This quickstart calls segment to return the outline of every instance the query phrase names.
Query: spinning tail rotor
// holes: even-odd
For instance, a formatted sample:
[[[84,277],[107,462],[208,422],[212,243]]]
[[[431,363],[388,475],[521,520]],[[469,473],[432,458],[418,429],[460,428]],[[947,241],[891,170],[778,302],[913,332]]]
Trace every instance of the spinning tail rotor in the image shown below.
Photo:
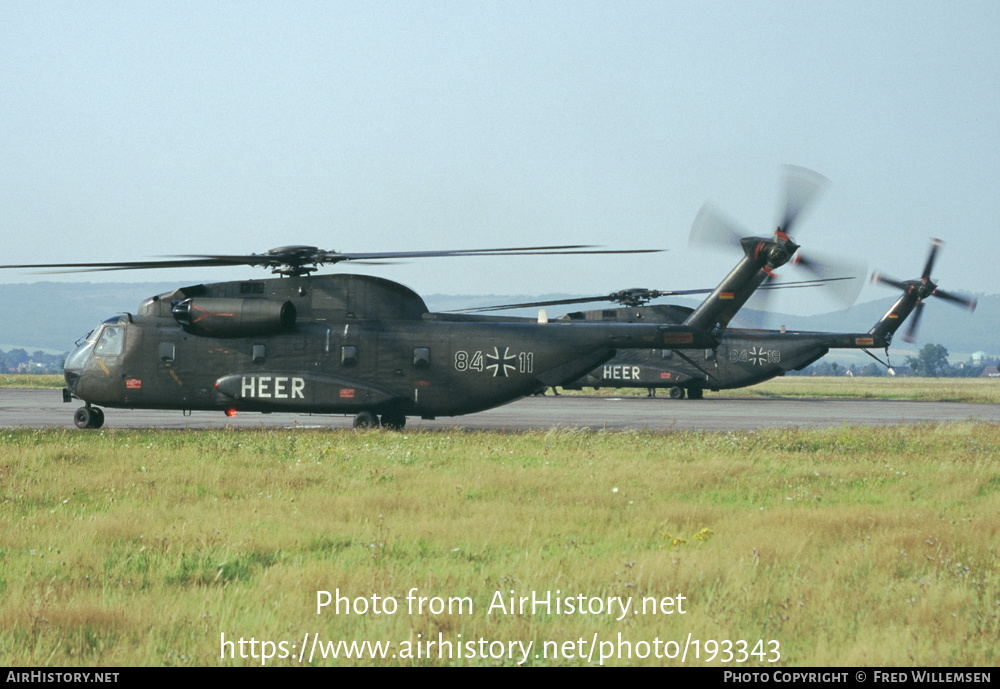
[[[793,230],[802,214],[828,184],[828,180],[818,173],[796,166],[786,166],[785,185],[785,201],[775,233],[773,241],[782,245],[790,257],[798,247],[791,238]],[[740,247],[748,237],[748,233],[739,224],[720,213],[714,205],[706,203],[699,212],[692,227],[689,244],[728,248]],[[767,243],[768,239],[754,238]]]
[[[915,311],[913,319],[903,337],[904,341],[911,343],[915,341],[918,328],[924,305],[924,300],[933,296],[963,307],[971,311],[975,310],[977,303],[976,299],[942,290],[931,280],[931,273],[939,250],[943,243],[940,239],[932,239],[930,251],[920,278],[906,281],[902,281],[877,273],[872,274],[872,282],[886,284],[903,291],[904,293],[871,332],[884,332],[890,336],[902,323],[911,311]]]
[[[839,280],[834,278],[864,275],[865,269],[861,265],[842,261],[796,256],[799,246],[792,237],[804,213],[828,183],[828,179],[817,173],[797,166],[786,166],[785,195],[776,230],[771,238],[750,236],[735,222],[724,216],[711,203],[703,206],[693,225],[689,244],[727,248],[740,247],[746,256],[742,265],[726,279],[744,285],[738,293],[732,293],[730,304],[700,307],[691,324],[725,327],[740,308],[761,285],[771,286],[776,276],[775,271],[787,263],[796,263],[814,274],[816,283],[826,281],[838,286],[834,295],[845,308],[855,301],[861,289],[861,280]],[[732,292],[721,291],[720,298]]]

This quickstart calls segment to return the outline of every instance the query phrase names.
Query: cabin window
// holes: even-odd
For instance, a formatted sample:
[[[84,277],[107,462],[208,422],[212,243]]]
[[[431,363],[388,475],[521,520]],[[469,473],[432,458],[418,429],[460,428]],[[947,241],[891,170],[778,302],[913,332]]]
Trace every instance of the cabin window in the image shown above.
[[[705,361],[716,361],[716,353],[714,349],[705,349]]]
[[[240,284],[240,291],[241,295],[258,295],[265,294],[265,284],[262,282],[246,282]]]
[[[119,327],[106,327],[95,349],[96,356],[106,357],[117,356],[121,354],[123,350],[123,329]]]
[[[672,359],[673,355],[673,350],[669,349],[664,349],[661,353],[661,358],[665,360]]]
[[[345,367],[352,367],[357,365],[358,357],[357,346],[343,346],[341,353],[341,364]]]
[[[430,348],[418,347],[414,349],[413,356],[413,366],[418,369],[424,369],[430,366]]]
[[[266,345],[253,345],[252,350],[252,362],[255,364],[261,364],[265,362],[266,358]]]
[[[158,355],[161,362],[169,363],[174,361],[176,356],[175,344],[171,342],[161,342],[158,347]]]

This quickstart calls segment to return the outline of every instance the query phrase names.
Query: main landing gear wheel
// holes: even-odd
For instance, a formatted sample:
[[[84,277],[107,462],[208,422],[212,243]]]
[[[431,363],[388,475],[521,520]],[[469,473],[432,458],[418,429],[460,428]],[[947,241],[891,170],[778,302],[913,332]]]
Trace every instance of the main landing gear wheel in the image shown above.
[[[91,428],[96,429],[102,427],[104,423],[105,417],[103,410],[95,407],[85,407],[78,408],[74,415],[74,422],[77,427],[81,429]]]
[[[703,398],[703,389],[699,387],[690,387],[687,393],[688,399],[695,399],[695,400]]]
[[[366,411],[361,411],[354,417],[353,426],[356,429],[364,429],[379,428],[379,423],[378,419],[373,413]]]
[[[685,396],[685,391],[683,387],[679,386],[672,386],[669,391],[669,397],[672,399],[681,399]]]
[[[397,431],[401,430],[405,427],[406,421],[405,414],[393,412],[382,413],[381,420],[381,425],[385,428]]]

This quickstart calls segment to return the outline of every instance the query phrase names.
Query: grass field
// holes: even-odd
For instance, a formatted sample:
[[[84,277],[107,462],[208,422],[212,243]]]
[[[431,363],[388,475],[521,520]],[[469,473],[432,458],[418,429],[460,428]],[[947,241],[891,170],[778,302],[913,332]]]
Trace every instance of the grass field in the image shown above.
[[[0,374],[0,389],[9,388],[46,389],[59,389],[65,387],[65,382],[62,375],[52,374],[44,374],[40,375],[28,374]]]
[[[993,667],[1000,661],[1000,425],[968,424],[719,433],[553,431],[545,433],[288,431],[3,431],[0,435],[0,665],[261,665],[297,665],[304,646],[317,665],[517,665],[587,665],[622,665],[829,666],[856,665]],[[387,643],[384,659],[343,657],[315,656],[314,640]],[[519,609],[517,598],[548,594],[553,606]],[[615,606],[631,597],[627,615]]]
[[[723,396],[780,397],[824,397],[965,402],[1000,403],[1000,379],[981,378],[867,377],[818,377],[794,376],[775,379],[761,385],[710,394]]]
[[[865,377],[829,377],[787,376],[778,378],[750,387],[715,392],[707,391],[705,396],[734,397],[820,397],[989,403],[1000,403],[1000,379],[980,378]],[[645,388],[602,388],[596,392],[589,388],[582,391],[568,391],[563,394],[589,394],[643,396],[647,394]],[[666,396],[666,389],[661,389],[658,394]]]

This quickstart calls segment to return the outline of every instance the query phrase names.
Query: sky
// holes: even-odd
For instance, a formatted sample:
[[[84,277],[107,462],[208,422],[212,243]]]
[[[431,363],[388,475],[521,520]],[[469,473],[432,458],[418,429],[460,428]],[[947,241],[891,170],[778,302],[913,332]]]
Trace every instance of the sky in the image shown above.
[[[802,219],[794,236],[807,255],[851,258],[903,280],[920,276],[932,236],[945,241],[933,275],[944,290],[992,294],[1000,245],[1000,2],[881,2],[437,2],[414,2],[7,2],[0,5],[0,264],[135,260],[187,254],[245,254],[297,243],[346,252],[458,249],[563,244],[670,250],[652,255],[425,259],[398,265],[337,268],[395,279],[423,294],[598,294],[628,287],[683,289],[712,287],[732,268],[738,254],[688,247],[689,231],[701,205],[709,200],[753,235],[773,233],[782,205],[784,164],[799,165],[822,173],[831,182]],[[107,280],[201,282],[269,276],[259,268],[50,275],[4,270],[0,282]],[[794,290],[774,301],[775,308],[810,313],[836,307],[823,294]],[[886,287],[866,286],[861,301],[892,295]],[[809,278],[799,269],[787,269],[784,280]]]

